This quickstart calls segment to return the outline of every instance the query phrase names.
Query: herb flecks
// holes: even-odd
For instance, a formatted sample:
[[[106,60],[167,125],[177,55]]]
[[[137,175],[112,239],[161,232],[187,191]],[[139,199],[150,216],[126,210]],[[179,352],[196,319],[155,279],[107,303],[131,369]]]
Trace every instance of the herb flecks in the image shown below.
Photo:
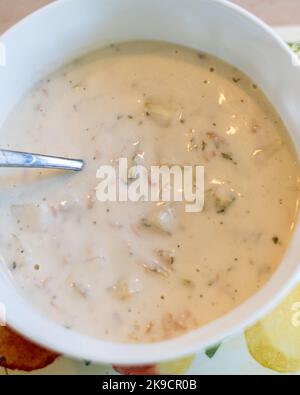
[[[189,279],[182,279],[182,284],[186,287],[188,287],[193,288],[195,285],[193,281]]]
[[[227,210],[234,202],[236,200],[235,196],[230,196],[232,197],[226,198],[216,197],[215,203],[216,209],[217,214],[224,214]]]
[[[237,165],[237,163],[233,158],[232,154],[223,152],[222,151],[221,156],[222,158],[226,160],[228,160],[233,162],[233,164]]]
[[[272,240],[275,245],[281,244],[278,236],[274,236],[273,238],[272,236]]]
[[[163,263],[169,267],[173,265],[175,261],[175,257],[171,251],[163,250],[159,250],[157,251],[156,252],[158,257],[162,262]]]
[[[206,356],[211,359],[213,358],[219,349],[221,345],[221,343],[218,344],[207,349],[205,351]]]
[[[146,218],[142,218],[141,223],[142,226],[147,228],[151,228],[152,227],[152,223]]]

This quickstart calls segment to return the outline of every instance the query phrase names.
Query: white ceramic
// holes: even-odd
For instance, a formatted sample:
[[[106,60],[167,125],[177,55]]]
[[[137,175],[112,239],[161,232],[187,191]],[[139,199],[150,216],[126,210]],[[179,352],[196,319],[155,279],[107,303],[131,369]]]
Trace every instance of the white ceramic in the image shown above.
[[[276,26],[276,31],[280,36],[280,37],[284,39],[284,41],[292,43],[293,42],[300,42],[300,26],[298,25],[290,25],[286,26]]]
[[[74,58],[92,49],[116,42],[137,39],[147,39],[164,40],[178,43],[211,53],[235,65],[251,76],[266,93],[285,121],[299,153],[300,147],[300,68],[293,65],[291,53],[288,48],[274,32],[255,17],[229,2],[220,0],[60,0],[31,15],[4,34],[1,40],[6,47],[6,67],[0,67],[0,123],[4,121],[8,113],[27,89],[41,77]],[[144,364],[177,358],[200,350],[242,329],[262,316],[284,296],[299,277],[300,231],[297,225],[293,239],[282,263],[267,285],[258,293],[241,306],[215,322],[175,339],[148,345],[120,345],[94,339],[60,327],[35,310],[18,294],[5,270],[0,269],[0,301],[6,305],[8,323],[25,336],[49,348],[73,357],[105,363],[126,364]]]

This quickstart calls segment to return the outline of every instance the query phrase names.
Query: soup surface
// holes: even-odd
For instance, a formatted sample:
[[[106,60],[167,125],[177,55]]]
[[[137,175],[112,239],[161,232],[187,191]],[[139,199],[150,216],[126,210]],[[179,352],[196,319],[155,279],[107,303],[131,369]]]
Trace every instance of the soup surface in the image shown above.
[[[152,342],[174,337],[212,321],[230,311],[252,295],[265,284],[280,263],[293,231],[299,200],[299,168],[295,153],[283,123],[259,88],[239,70],[209,55],[175,45],[152,42],[134,42],[108,47],[78,60],[38,83],[22,100],[1,129],[1,148],[85,159],[86,166],[83,172],[74,174],[54,171],[3,169],[0,174],[1,195],[0,206],[0,259],[21,291],[35,306],[61,325],[99,338],[120,342]],[[120,158],[127,158],[133,169],[124,183],[131,184],[138,163],[148,168],[152,165],[203,165],[205,169],[205,204],[202,212],[186,213],[184,202],[99,202],[96,196],[97,180],[96,172],[100,165],[113,165],[116,169]]]

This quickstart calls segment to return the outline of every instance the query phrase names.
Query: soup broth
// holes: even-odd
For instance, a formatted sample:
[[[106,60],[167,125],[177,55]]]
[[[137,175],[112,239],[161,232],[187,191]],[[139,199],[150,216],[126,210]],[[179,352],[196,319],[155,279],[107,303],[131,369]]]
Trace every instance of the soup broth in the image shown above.
[[[80,158],[86,162],[84,170],[77,174],[48,170],[2,169],[0,173],[1,197],[0,254],[4,265],[18,288],[37,308],[63,326],[103,339],[118,342],[153,342],[171,338],[204,325],[231,311],[259,290],[276,270],[289,243],[296,219],[299,199],[299,168],[295,152],[284,124],[257,85],[239,70],[210,55],[176,45],[154,42],[130,42],[105,48],[79,59],[41,81],[22,99],[1,130],[1,148]],[[95,176],[100,165],[110,165],[117,168],[120,158],[126,158],[133,169],[139,164],[149,168],[153,165],[203,165],[205,170],[205,209],[197,213],[184,212],[185,202],[99,202],[95,193],[99,180]],[[132,178],[129,174],[125,184],[130,184]]]

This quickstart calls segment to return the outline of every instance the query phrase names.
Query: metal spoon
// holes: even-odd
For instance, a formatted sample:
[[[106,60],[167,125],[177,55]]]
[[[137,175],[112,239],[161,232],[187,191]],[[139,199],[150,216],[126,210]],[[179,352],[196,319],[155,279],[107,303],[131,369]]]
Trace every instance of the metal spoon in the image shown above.
[[[67,170],[80,171],[84,168],[84,163],[82,160],[65,158],[29,153],[20,152],[0,149],[0,167],[10,167],[33,168],[37,168],[58,169]]]

